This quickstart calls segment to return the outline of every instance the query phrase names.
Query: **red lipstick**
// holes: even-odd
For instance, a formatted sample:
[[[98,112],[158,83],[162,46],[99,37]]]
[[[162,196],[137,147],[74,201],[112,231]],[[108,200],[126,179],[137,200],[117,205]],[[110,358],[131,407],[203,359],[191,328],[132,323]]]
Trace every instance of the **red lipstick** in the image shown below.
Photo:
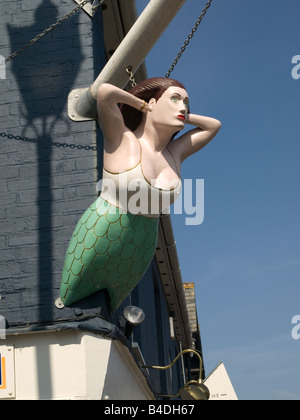
[[[185,116],[182,114],[181,114],[177,116],[178,118],[184,121],[185,121]]]

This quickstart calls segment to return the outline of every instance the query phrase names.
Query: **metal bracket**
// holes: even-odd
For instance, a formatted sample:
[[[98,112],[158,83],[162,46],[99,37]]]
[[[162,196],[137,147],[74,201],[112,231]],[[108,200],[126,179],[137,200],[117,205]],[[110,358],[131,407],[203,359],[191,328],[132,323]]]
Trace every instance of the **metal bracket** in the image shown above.
[[[55,306],[59,309],[63,309],[65,306],[62,301],[60,297],[56,299],[55,302]]]
[[[93,4],[89,3],[85,4],[82,8],[88,15],[88,16],[92,18],[94,16],[96,9],[92,8],[94,7],[94,3],[98,3],[97,2],[93,2]],[[75,1],[79,6],[82,2],[82,0],[72,0]]]
[[[78,105],[80,105],[82,101],[84,107],[86,105],[85,98],[87,94],[89,89],[85,88],[78,88],[80,89],[75,89],[70,92],[68,96],[68,115],[71,120],[78,122],[95,120],[98,117],[95,109],[95,115],[89,115],[89,112],[84,112],[85,116],[81,115],[81,114],[78,109]],[[94,108],[96,109],[96,105],[95,106]],[[96,104],[96,100],[95,103]]]

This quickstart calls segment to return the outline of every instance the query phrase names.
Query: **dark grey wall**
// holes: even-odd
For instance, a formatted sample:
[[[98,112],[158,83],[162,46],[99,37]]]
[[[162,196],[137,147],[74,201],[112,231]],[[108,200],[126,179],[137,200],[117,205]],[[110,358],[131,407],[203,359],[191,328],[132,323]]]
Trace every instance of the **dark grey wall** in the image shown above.
[[[168,364],[178,351],[178,344],[170,338],[168,321],[169,313],[155,260],[133,294],[111,318],[108,312],[105,292],[100,292],[72,307],[59,310],[53,304],[58,296],[63,265],[68,243],[79,218],[97,197],[96,184],[102,171],[102,142],[101,133],[94,122],[74,123],[67,116],[67,97],[71,89],[90,86],[106,62],[103,40],[102,14],[100,9],[92,21],[82,10],[21,54],[6,66],[6,80],[0,80],[0,294],[0,313],[7,321],[8,333],[14,331],[51,328],[58,322],[65,328],[86,328],[96,331],[103,331],[112,336],[118,336],[119,319],[125,306],[130,302],[143,308],[146,315],[146,322],[134,332],[135,340],[139,342],[147,363]],[[0,9],[0,55],[8,56],[76,6],[74,1],[48,0],[38,2],[34,0],[3,0]],[[171,387],[170,373],[152,372],[149,382],[156,392],[176,392],[181,379],[178,365],[173,374],[179,376]]]
[[[96,142],[96,126],[94,122],[73,123],[67,116],[67,96],[72,89],[90,85],[94,79],[94,72],[100,71],[106,61],[102,33],[102,15],[100,9],[92,21],[82,10],[6,65],[6,80],[0,80],[0,177],[0,214],[1,218],[0,249],[1,266],[0,273],[0,312],[10,324],[24,322],[40,322],[54,319],[63,315],[55,309],[54,302],[59,293],[60,278],[68,242],[80,216],[97,196],[95,186],[98,178],[97,165],[102,154],[100,134]],[[3,2],[0,11],[1,43],[0,54],[6,57],[19,48],[76,6],[74,1],[45,0],[41,2],[27,0]],[[96,145],[100,151],[97,155]]]
[[[155,365],[164,366],[170,364],[180,351],[179,345],[176,340],[172,340],[170,336],[169,311],[156,260],[154,260],[151,266],[140,282],[138,286],[132,293],[131,299],[133,304],[143,308],[145,315],[145,320],[140,327],[136,327],[133,333],[133,340],[138,342],[147,365]],[[169,394],[177,394],[179,387],[183,385],[183,379],[180,361],[174,365],[172,369],[163,371],[155,370],[150,370],[149,382],[154,390],[158,393]]]

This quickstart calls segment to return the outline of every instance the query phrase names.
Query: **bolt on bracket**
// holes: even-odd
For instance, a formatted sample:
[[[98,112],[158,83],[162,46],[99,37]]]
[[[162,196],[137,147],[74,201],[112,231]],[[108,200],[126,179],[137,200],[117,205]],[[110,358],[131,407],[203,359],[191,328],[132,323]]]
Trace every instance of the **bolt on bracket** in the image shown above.
[[[88,16],[92,18],[94,15],[96,11],[97,10],[93,7],[95,6],[94,3],[99,3],[99,1],[94,1],[93,4],[89,3],[89,2],[85,4],[82,8],[88,15]],[[82,0],[72,0],[75,1],[79,6],[82,2]]]

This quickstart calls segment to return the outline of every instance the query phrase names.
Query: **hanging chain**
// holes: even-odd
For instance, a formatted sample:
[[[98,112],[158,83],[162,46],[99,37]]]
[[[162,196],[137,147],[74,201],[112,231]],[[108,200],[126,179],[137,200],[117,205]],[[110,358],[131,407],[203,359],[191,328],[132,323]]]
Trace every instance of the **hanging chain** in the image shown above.
[[[134,78],[133,70],[134,69],[130,66],[126,68],[126,71],[129,75],[129,79],[131,83],[132,88],[136,86],[137,84]]]
[[[86,5],[91,0],[83,0],[79,5],[63,17],[46,29],[45,30],[19,49],[5,59],[5,64],[12,60],[16,57],[21,53],[33,45],[50,32],[57,28],[59,26],[74,15]],[[200,16],[196,22],[191,32],[176,57],[170,68],[164,77],[169,78],[171,73],[174,69],[178,62],[181,58],[186,49],[202,21],[208,10],[213,0],[209,0],[206,5]],[[127,67],[126,71],[129,75],[129,79],[133,87],[137,86],[135,81],[132,67]],[[105,0],[97,0],[92,3],[94,4],[100,2],[96,6],[92,6],[92,10],[95,11],[103,4]]]
[[[55,141],[56,142],[49,142],[49,145],[57,147],[74,149],[90,151],[89,150],[97,151],[97,147],[95,146],[82,145],[78,144],[63,143]],[[1,133],[0,134],[0,138],[6,138],[10,140],[14,139],[14,140],[37,144],[39,143],[39,139],[34,138],[30,138],[17,135],[10,134],[3,132]]]
[[[180,59],[185,51],[187,46],[191,43],[190,42],[198,28],[207,12],[210,7],[213,0],[209,0],[206,4],[206,5],[197,21],[196,22],[191,32],[186,40],[183,45],[175,59],[165,76],[167,78],[169,78],[171,73],[174,69]]]
[[[80,10],[88,3],[91,1],[89,0],[83,0],[79,5],[70,12],[42,32],[33,39],[5,59],[5,63],[6,63],[12,60],[21,53],[28,48],[33,45],[50,32],[74,15]],[[102,4],[105,0],[101,0],[96,6],[91,6],[94,11],[98,9]]]

